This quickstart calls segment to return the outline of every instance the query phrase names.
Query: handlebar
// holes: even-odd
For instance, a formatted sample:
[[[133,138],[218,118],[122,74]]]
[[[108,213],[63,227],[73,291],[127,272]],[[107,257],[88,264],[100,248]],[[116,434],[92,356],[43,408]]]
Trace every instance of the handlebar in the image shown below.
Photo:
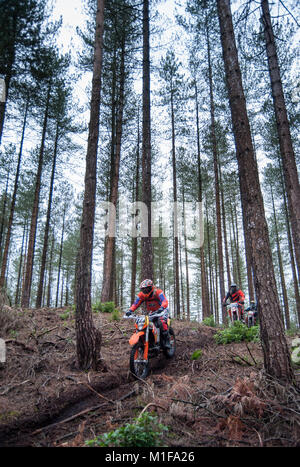
[[[155,314],[147,315],[149,316],[149,320],[151,320],[151,321],[162,316],[163,316],[163,315],[165,312],[165,310],[164,310],[160,312]]]
[[[149,316],[149,320],[152,321],[157,318],[162,317],[165,311],[165,310],[162,311],[158,313],[152,314],[146,314]],[[122,318],[127,319],[136,319],[137,315],[132,314],[128,316],[125,313],[122,317]]]

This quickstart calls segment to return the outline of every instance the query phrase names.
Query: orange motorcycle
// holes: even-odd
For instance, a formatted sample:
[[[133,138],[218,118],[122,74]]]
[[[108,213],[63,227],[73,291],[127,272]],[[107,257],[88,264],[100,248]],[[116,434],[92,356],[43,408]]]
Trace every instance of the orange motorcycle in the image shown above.
[[[155,313],[143,315],[139,315],[135,317],[135,326],[136,330],[129,340],[129,343],[132,348],[130,354],[130,370],[138,379],[144,379],[148,376],[149,370],[149,359],[157,356],[162,352],[168,358],[172,358],[175,354],[176,344],[174,331],[170,325],[170,319],[168,319],[168,326],[170,337],[170,348],[164,348],[161,342],[160,329],[155,324],[156,319],[160,318],[163,313],[159,312],[160,313]],[[133,318],[132,316],[128,317],[124,316],[124,318]]]

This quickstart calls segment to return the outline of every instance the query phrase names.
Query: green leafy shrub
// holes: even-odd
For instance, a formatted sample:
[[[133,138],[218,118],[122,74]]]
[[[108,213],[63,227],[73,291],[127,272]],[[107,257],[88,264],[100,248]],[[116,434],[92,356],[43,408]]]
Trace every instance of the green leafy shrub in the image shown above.
[[[114,309],[111,316],[111,320],[114,321],[119,321],[121,316],[120,317],[120,313],[118,309]]]
[[[198,350],[195,350],[191,356],[191,360],[198,360],[202,355],[202,350],[200,349],[196,349]]]
[[[209,317],[204,318],[202,322],[202,324],[207,325],[205,326],[216,327],[216,322],[215,324],[214,318],[213,316],[209,316]]]
[[[65,312],[59,315],[59,317],[63,320],[71,319],[75,314],[75,312],[72,308],[65,311]]]
[[[158,417],[145,412],[139,417],[135,419],[135,423],[128,424],[110,432],[102,435],[92,440],[85,441],[85,445],[91,447],[95,446],[102,447],[156,447],[161,445],[161,436],[163,432],[168,430],[168,428],[158,422]]]
[[[113,313],[115,310],[115,306],[114,302],[106,302],[100,303],[102,302],[96,302],[96,303],[92,305],[92,308],[93,312],[98,313],[98,312],[109,313]]]
[[[102,311],[106,313],[113,313],[115,309],[115,305],[114,302],[104,302],[106,303],[102,303]]]
[[[259,337],[259,326],[255,326],[248,328],[243,322],[237,321],[232,324],[234,325],[217,332],[214,337],[218,344],[226,344],[231,342],[235,342],[248,341],[246,342],[254,341],[258,341]]]
[[[93,304],[92,305],[92,311],[96,313],[101,312],[102,312],[102,306],[101,302],[97,302]]]

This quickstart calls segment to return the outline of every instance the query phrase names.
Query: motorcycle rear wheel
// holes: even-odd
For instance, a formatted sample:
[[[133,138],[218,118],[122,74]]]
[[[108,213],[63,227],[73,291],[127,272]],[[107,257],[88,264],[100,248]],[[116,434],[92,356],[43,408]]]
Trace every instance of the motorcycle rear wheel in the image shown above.
[[[144,344],[140,341],[132,347],[130,355],[130,370],[134,375],[135,376],[140,379],[144,379],[148,376],[149,372],[149,359],[146,361],[144,361]]]
[[[170,342],[171,348],[169,349],[163,349],[163,351],[164,355],[168,358],[172,358],[175,354],[176,347],[176,343],[174,330],[170,327],[169,330],[170,338]]]

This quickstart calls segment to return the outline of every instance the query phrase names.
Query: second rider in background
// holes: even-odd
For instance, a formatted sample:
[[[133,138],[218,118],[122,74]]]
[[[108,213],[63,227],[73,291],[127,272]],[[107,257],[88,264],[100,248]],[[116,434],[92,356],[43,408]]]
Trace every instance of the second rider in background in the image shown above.
[[[228,292],[226,296],[223,300],[223,306],[227,306],[227,300],[230,299],[230,303],[237,302],[238,302],[238,306],[240,311],[241,320],[244,316],[244,306],[245,296],[242,290],[238,289],[237,285],[234,283],[232,284],[231,284]]]

